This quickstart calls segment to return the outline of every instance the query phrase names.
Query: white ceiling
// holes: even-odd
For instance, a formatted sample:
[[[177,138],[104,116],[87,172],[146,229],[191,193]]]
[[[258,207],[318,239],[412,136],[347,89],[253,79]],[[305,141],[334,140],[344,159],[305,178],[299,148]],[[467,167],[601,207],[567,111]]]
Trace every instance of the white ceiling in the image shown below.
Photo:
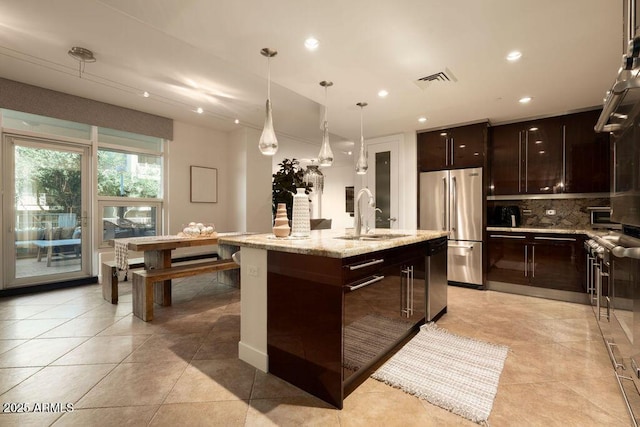
[[[267,46],[280,52],[271,62],[274,123],[277,133],[320,145],[319,121],[325,93],[318,83],[326,79],[334,82],[328,93],[329,127],[336,140],[358,140],[360,131],[359,100],[370,103],[364,111],[365,138],[485,120],[495,123],[568,112],[601,105],[604,94],[614,81],[622,53],[622,1],[604,0],[348,0],[244,0],[0,0],[0,76],[18,81],[226,131],[235,129],[234,119],[261,130],[266,96],[267,61],[258,51]],[[78,63],[66,53],[73,45],[92,49],[98,62],[87,64],[82,78],[78,77]],[[419,78],[448,69],[458,81],[436,82],[423,89],[414,82]],[[320,48],[310,53],[302,42],[311,34],[320,40]],[[511,64],[504,59],[511,50],[522,50],[523,58]],[[517,102],[522,96],[534,97],[527,106]],[[384,100],[376,95],[381,88],[390,92]],[[427,123],[417,123],[418,116],[427,116]],[[205,110],[201,116],[193,111],[199,106]],[[143,90],[151,93],[149,99],[141,96]]]

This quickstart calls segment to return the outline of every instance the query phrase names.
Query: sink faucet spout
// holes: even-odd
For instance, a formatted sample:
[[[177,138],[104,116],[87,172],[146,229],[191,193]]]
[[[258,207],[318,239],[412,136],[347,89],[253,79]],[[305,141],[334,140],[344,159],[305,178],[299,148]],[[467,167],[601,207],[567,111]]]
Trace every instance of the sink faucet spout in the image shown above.
[[[362,195],[366,194],[368,198],[368,205],[373,208],[375,208],[375,201],[373,196],[370,190],[366,187],[364,187],[357,194],[354,212],[355,220],[354,233],[356,237],[360,237],[362,233],[363,217],[360,206]]]

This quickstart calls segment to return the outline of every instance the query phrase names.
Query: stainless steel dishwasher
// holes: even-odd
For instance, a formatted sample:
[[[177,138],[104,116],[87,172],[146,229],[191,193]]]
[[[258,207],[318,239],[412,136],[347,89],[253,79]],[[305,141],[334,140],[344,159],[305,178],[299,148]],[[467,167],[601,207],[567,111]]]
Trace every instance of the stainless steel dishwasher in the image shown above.
[[[434,321],[447,311],[447,288],[448,284],[447,279],[447,253],[448,245],[447,238],[443,237],[429,242],[426,257],[426,285],[427,289],[426,304],[426,322]]]

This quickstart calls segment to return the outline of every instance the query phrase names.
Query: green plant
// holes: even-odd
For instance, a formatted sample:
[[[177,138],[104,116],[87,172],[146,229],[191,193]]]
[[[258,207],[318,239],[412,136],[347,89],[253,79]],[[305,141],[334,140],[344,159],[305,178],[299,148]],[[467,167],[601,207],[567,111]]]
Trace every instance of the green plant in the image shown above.
[[[303,178],[304,170],[301,168],[297,159],[285,159],[279,164],[280,170],[272,175],[272,210],[274,217],[275,215],[278,203],[285,203],[287,207],[287,217],[292,220],[292,214],[293,196],[296,192],[296,188],[305,188],[305,194],[309,194],[311,190],[311,185],[304,183]]]

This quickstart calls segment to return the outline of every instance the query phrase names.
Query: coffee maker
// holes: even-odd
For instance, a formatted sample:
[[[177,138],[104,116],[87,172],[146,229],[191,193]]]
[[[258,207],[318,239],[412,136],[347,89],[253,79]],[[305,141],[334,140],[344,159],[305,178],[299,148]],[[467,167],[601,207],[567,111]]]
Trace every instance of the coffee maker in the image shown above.
[[[508,206],[497,206],[490,208],[487,217],[488,221],[488,225],[492,226],[509,227],[515,228],[521,226],[521,218],[520,207],[513,205]]]

